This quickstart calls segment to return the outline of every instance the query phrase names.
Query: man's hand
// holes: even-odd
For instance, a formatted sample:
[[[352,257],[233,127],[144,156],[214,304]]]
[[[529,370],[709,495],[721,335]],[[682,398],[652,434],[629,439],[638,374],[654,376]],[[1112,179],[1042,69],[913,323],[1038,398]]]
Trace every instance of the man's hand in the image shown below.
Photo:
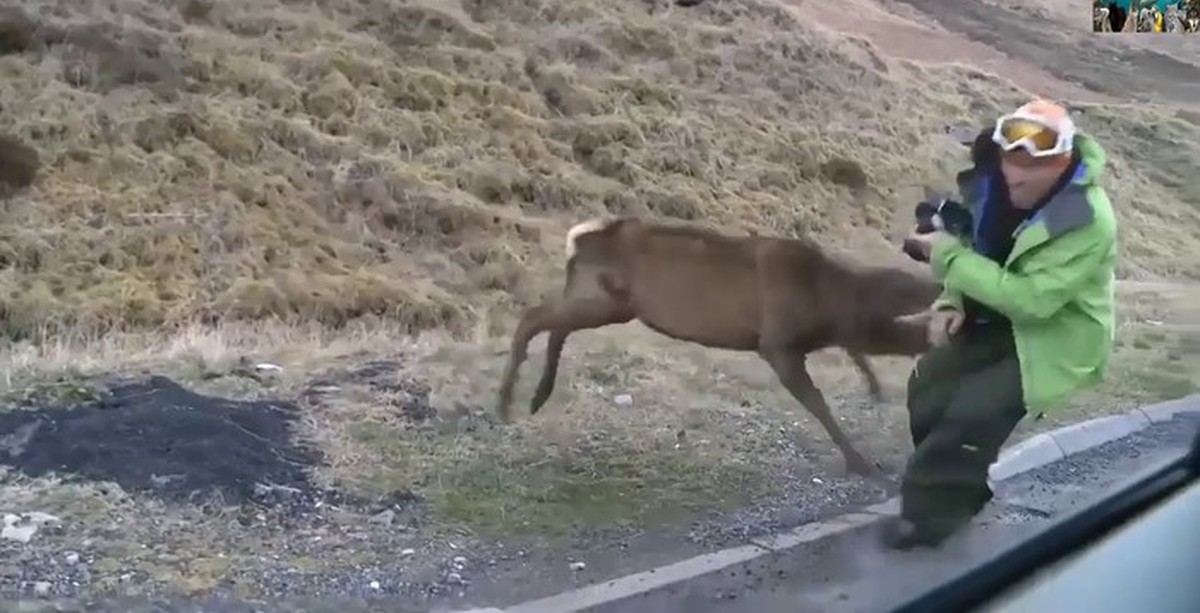
[[[930,344],[935,347],[945,346],[950,340],[961,328],[964,321],[964,314],[956,308],[944,308],[932,312],[928,325],[928,336]]]
[[[908,237],[905,242],[906,247],[910,245],[916,251],[922,256],[922,261],[929,261],[934,243],[947,239],[952,239],[953,237],[943,230],[940,229],[935,231],[923,234],[918,233],[914,230]]]

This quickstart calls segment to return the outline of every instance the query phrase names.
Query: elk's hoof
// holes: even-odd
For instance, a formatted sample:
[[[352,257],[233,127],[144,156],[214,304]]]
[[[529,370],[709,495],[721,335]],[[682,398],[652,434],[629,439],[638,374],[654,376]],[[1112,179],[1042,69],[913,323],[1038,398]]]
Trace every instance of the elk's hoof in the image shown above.
[[[515,417],[512,413],[511,409],[506,409],[502,408],[496,410],[496,413],[499,423],[504,424],[510,424],[515,421]]]

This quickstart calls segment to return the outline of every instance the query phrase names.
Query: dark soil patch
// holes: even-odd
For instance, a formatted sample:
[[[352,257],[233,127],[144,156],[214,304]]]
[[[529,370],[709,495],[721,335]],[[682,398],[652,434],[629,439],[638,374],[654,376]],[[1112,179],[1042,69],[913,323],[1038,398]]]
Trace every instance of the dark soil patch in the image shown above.
[[[323,401],[326,393],[339,390],[342,385],[351,384],[366,385],[376,394],[382,397],[384,402],[398,415],[414,423],[423,422],[437,418],[437,411],[430,403],[431,388],[426,384],[400,374],[401,362],[392,360],[374,360],[348,371],[335,371],[310,383],[303,396],[304,401],[319,406]]]
[[[0,461],[33,478],[55,473],[75,479],[116,482],[126,492],[148,494],[170,502],[188,502],[216,494],[226,503],[251,502],[272,507],[280,504],[310,506],[318,500],[365,506],[369,503],[318,487],[310,481],[309,469],[324,462],[320,452],[296,442],[294,429],[300,410],[290,402],[236,401],[195,394],[165,377],[155,376],[147,381],[114,386],[107,398],[77,406],[19,409],[0,414]],[[411,495],[399,495],[387,505],[416,502]]]

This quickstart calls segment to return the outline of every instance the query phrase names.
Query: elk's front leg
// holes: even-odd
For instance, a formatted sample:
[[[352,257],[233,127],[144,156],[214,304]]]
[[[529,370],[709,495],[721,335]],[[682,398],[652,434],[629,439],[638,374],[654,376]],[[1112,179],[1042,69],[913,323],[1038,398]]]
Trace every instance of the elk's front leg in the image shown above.
[[[837,423],[829,406],[806,369],[806,355],[792,350],[765,350],[760,353],[772,368],[783,385],[821,424],[843,456],[849,472],[873,479],[882,479],[881,471],[858,451]]]

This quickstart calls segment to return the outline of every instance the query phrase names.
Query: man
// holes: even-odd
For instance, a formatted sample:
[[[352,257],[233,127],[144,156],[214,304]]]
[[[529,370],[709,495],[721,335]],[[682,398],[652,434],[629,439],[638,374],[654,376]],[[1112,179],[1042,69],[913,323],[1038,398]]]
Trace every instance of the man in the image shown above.
[[[1113,32],[1121,32],[1125,27],[1129,9],[1117,2],[1112,2],[1109,6],[1109,13],[1110,25]]]
[[[980,134],[971,153],[976,165],[957,177],[962,197],[974,213],[974,236],[961,240],[941,231],[910,236],[945,287],[929,315],[932,349],[918,360],[908,384],[908,405],[914,450],[903,477],[901,515],[885,532],[890,545],[897,548],[937,544],[967,523],[993,496],[987,483],[988,467],[1027,410],[1037,416],[1060,405],[1071,393],[1100,381],[1106,373],[1114,335],[1114,273],[1116,261],[1116,221],[1108,198],[1099,181],[1107,156],[1096,141],[1078,132],[1064,107],[1041,100],[1028,103]]]

